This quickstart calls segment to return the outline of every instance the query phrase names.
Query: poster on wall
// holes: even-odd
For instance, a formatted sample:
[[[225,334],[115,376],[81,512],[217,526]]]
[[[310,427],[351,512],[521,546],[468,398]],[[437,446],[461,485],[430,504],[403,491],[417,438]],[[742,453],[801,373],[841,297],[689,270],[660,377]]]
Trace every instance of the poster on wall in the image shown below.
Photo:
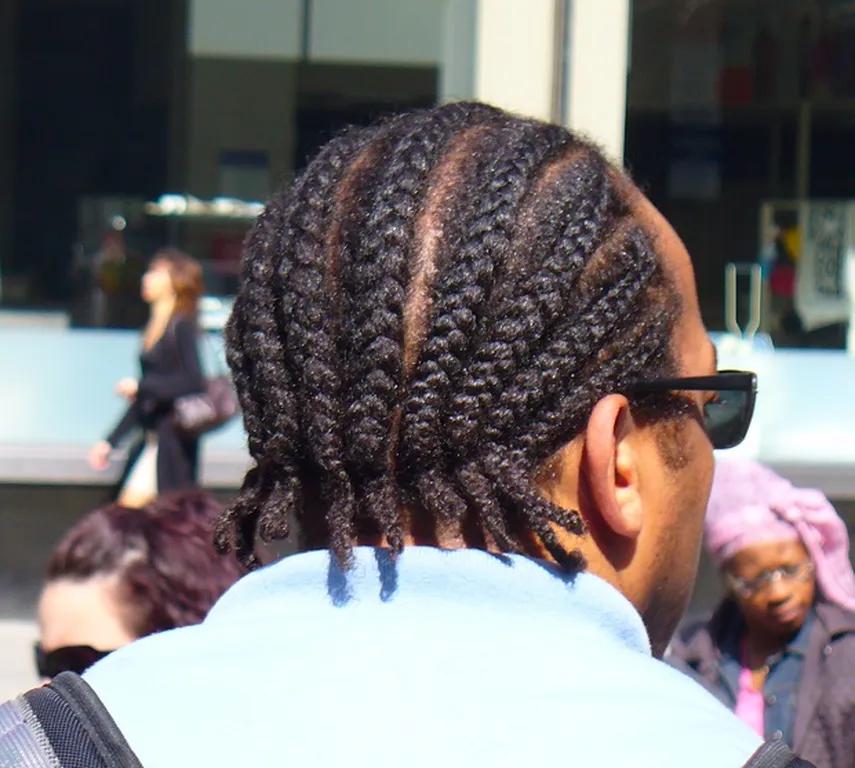
[[[799,227],[803,234],[801,253],[798,264],[795,294],[795,306],[804,327],[808,331],[834,324],[848,322],[850,315],[850,298],[847,282],[848,268],[847,263],[855,257],[853,250],[853,221],[855,217],[855,204],[842,202],[817,202],[809,201],[800,204]]]

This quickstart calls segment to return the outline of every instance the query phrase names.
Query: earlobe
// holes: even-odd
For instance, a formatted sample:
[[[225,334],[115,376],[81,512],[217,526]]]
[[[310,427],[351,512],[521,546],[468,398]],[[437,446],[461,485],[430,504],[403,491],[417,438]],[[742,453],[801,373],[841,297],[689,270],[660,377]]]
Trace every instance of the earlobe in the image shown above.
[[[620,537],[634,539],[640,535],[643,521],[643,506],[639,486],[637,459],[631,438],[635,430],[635,424],[626,398],[620,395],[607,395],[594,406],[585,432],[585,467],[589,489],[598,512],[607,528]]]

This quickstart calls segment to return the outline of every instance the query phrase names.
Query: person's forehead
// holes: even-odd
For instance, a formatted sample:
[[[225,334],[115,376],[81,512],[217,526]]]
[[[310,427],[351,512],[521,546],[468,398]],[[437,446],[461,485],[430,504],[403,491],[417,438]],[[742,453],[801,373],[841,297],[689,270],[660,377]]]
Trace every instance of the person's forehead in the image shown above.
[[[780,564],[784,564],[804,559],[808,556],[803,544],[797,539],[788,540],[784,539],[753,544],[743,549],[734,555],[732,566],[738,569],[744,568],[757,569],[773,568]]]
[[[116,591],[117,583],[114,578],[94,577],[82,580],[62,579],[48,582],[43,589],[39,604],[39,616],[42,621],[48,620],[57,628],[63,630],[77,630],[79,625],[117,613]]]

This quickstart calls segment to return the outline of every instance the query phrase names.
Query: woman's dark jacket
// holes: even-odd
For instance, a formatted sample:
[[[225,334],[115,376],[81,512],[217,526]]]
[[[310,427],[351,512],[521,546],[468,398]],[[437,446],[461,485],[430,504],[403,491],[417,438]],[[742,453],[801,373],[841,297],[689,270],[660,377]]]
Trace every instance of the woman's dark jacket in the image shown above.
[[[197,482],[198,454],[198,439],[182,435],[175,427],[172,417],[173,402],[181,396],[204,391],[205,383],[200,363],[197,340],[198,330],[194,320],[184,316],[179,316],[170,321],[161,338],[148,350],[143,351],[140,356],[141,372],[137,396],[106,440],[114,446],[136,428],[156,432],[158,446],[157,467],[158,493],[195,486]],[[126,478],[145,445],[141,439],[131,450],[122,481]]]
[[[800,679],[796,688],[792,746],[795,753],[823,768],[855,768],[855,613],[820,600],[815,606],[814,618],[808,633]],[[734,692],[727,687],[722,672],[727,637],[742,620],[737,605],[727,599],[709,621],[691,623],[678,632],[670,647],[670,657],[678,668],[684,667],[729,706],[733,706]]]

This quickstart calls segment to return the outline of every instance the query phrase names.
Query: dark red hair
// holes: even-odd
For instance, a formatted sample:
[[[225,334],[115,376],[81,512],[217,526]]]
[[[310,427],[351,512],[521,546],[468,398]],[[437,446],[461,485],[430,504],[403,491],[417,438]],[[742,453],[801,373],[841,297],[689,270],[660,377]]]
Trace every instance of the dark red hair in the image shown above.
[[[233,557],[217,554],[212,543],[213,524],[221,512],[221,506],[209,494],[195,490],[164,495],[143,509],[131,509],[115,504],[94,510],[83,517],[66,533],[49,560],[46,576],[48,581],[63,579],[83,580],[97,576],[118,576],[120,596],[128,629],[140,637],[156,632],[200,622],[221,594],[245,572]]]

